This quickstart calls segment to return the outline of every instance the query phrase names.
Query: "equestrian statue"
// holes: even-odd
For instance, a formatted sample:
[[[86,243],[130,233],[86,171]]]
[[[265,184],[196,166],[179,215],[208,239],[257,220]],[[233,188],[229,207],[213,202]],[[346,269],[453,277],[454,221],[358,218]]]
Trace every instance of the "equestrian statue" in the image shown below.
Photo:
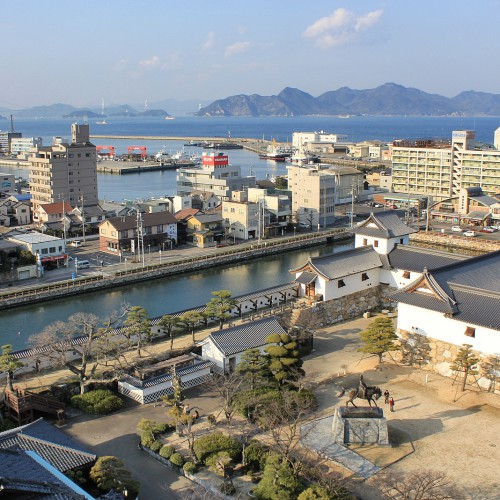
[[[376,407],[378,407],[376,400],[380,398],[382,394],[382,392],[380,388],[376,386],[367,386],[363,379],[363,375],[360,375],[359,387],[350,389],[343,388],[339,396],[340,397],[344,396],[347,391],[347,395],[346,408],[350,402],[355,408],[356,406],[353,400],[357,398],[363,399],[367,400],[371,408],[372,400]]]

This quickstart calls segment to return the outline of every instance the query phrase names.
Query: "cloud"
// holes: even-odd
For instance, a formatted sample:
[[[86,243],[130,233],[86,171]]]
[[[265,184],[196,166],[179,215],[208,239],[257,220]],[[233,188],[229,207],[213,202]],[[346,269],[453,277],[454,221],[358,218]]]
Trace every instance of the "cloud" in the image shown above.
[[[205,51],[207,51],[213,48],[215,41],[215,33],[213,32],[209,32],[206,40],[202,46],[202,50]]]
[[[151,58],[147,59],[140,60],[138,63],[141,67],[148,69],[156,67],[160,65],[160,58],[157,56],[152,56]]]
[[[250,42],[238,42],[226,47],[224,54],[224,57],[228,57],[248,51],[251,46]]]
[[[126,59],[122,59],[120,60],[115,62],[112,67],[114,71],[122,71],[126,69],[128,65],[128,60]]]
[[[359,16],[352,12],[344,8],[338,8],[331,14],[318,20],[308,27],[303,34],[304,37],[313,39],[316,46],[320,48],[329,48],[335,46],[346,44],[356,39],[360,33],[370,28],[380,20],[384,10],[373,11]]]

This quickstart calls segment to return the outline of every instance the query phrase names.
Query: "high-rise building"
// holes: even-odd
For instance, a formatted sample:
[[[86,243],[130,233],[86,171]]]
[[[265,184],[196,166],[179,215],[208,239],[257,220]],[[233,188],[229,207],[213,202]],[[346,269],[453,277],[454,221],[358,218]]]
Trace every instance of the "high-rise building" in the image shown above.
[[[22,133],[18,132],[0,132],[0,154],[9,155],[11,152],[11,143],[13,139],[22,137]]]
[[[89,141],[89,125],[79,125],[75,123],[71,125],[72,139],[70,144],[57,137],[51,146],[31,149],[28,159],[30,166],[30,187],[32,198],[32,210],[36,210],[39,205],[64,201],[70,206],[92,206],[97,205],[98,201],[96,146]]]
[[[474,131],[453,131],[451,141],[431,141],[427,140],[399,141],[395,142],[392,147],[392,185],[393,191],[431,196],[436,200],[458,196],[462,188],[480,187],[485,194],[494,195],[500,191],[500,151],[498,150],[500,133],[498,128],[495,134],[495,149],[491,147],[480,147],[476,144]]]

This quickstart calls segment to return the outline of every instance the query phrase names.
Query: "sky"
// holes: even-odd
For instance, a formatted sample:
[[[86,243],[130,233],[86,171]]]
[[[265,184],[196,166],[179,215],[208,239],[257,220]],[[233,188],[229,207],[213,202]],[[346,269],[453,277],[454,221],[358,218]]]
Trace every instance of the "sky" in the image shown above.
[[[58,0],[24,0],[4,3],[0,20],[0,69],[0,108],[16,109],[59,103],[100,108],[101,99],[110,104],[156,103],[166,99],[211,101],[239,94],[275,95],[286,87],[297,88],[314,96],[346,86],[355,89],[367,89],[391,82],[450,97],[468,89],[499,94],[500,68],[498,62],[500,0],[482,0],[476,3],[452,0],[382,0],[333,1],[263,0],[88,0],[77,2]]]

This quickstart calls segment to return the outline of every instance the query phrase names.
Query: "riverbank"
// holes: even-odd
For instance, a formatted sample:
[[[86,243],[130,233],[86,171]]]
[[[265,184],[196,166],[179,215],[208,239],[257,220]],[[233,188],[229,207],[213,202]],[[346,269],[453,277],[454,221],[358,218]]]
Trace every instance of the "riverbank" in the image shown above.
[[[108,267],[91,276],[57,282],[44,285],[28,287],[0,293],[0,309],[4,310],[10,308],[50,300],[56,298],[87,293],[107,288],[120,287],[133,283],[166,277],[199,270],[232,264],[270,255],[299,249],[324,244],[328,241],[341,241],[353,237],[347,228],[338,228],[321,231],[316,233],[309,233],[288,237],[282,237],[260,242],[247,242],[232,246],[220,248],[201,249],[199,254],[166,262],[152,264],[145,266],[140,263],[124,263],[117,266],[111,271]]]

